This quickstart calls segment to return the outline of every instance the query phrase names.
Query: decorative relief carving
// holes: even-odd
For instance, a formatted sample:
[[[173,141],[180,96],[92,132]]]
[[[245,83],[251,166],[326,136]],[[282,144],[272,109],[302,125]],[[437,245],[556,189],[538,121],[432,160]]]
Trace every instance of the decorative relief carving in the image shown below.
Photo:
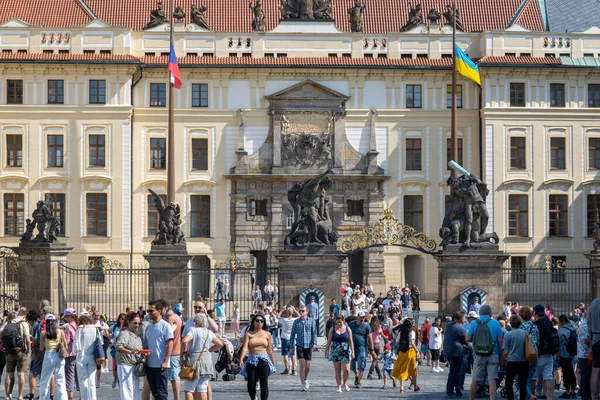
[[[330,113],[302,112],[295,112],[281,115],[282,147],[282,161],[284,166],[303,167],[322,167],[330,165],[332,158],[332,118]]]

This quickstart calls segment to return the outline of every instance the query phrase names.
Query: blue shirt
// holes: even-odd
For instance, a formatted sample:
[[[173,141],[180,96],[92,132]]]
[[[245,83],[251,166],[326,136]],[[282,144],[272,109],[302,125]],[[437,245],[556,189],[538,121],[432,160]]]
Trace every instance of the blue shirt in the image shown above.
[[[317,303],[316,302],[314,303],[310,302],[306,305],[311,314],[312,318],[317,319],[319,318],[319,308]]]
[[[474,311],[478,313],[479,314],[481,308],[481,304],[479,303],[475,303],[471,305],[469,311]]]
[[[498,338],[504,336],[499,322],[496,320],[491,319],[487,325],[489,328],[494,346],[494,352],[500,356],[500,350],[498,340]],[[485,314],[478,319],[471,322],[467,334],[472,339],[478,324],[484,322],[491,318]]]
[[[151,368],[160,368],[166,354],[167,348],[167,342],[174,339],[173,330],[170,324],[163,319],[162,318],[159,322],[150,324],[147,328],[145,334],[145,340],[148,348],[151,352],[147,359],[147,366]]]
[[[290,337],[289,347],[293,348],[296,346],[303,348],[310,348],[317,344],[317,334],[315,321],[313,318],[309,318],[305,321],[299,318],[294,321]]]
[[[340,310],[340,306],[337,304],[333,305],[330,305],[329,307],[329,311],[334,313],[334,318],[338,316]]]
[[[225,304],[217,303],[215,306],[216,317],[225,317]]]
[[[400,296],[400,298],[402,303],[402,307],[404,308],[408,308],[409,307],[410,295],[406,294],[404,294]]]

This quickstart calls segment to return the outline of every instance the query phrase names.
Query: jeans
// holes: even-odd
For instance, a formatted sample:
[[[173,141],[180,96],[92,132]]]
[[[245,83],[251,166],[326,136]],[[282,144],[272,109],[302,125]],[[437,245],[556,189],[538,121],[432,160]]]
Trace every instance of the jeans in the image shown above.
[[[580,367],[581,373],[580,385],[581,399],[584,400],[591,400],[591,380],[592,366],[587,366],[587,358],[585,359],[579,359],[578,364],[579,369]]]
[[[248,377],[247,385],[247,389],[251,399],[256,399],[256,386],[257,382],[260,382],[260,392],[261,400],[268,400],[268,377],[270,372],[270,368],[268,363],[263,360],[259,360],[257,366],[255,366],[250,363],[246,363],[246,370]]]
[[[168,370],[161,370],[161,368],[153,368],[146,366],[146,370],[147,378],[150,388],[152,394],[156,400],[168,400]]]
[[[131,365],[120,364],[116,366],[119,380],[120,400],[140,400],[141,396],[141,392],[139,386],[139,378],[133,374],[135,367]]]
[[[529,369],[529,365],[527,361],[522,362],[508,362],[507,367],[506,380],[505,389],[506,387],[507,398],[510,400],[514,400],[514,385],[515,377],[518,376],[519,386],[520,388],[526,386]],[[519,390],[519,396],[520,400],[527,400],[527,394],[525,390]]]
[[[96,400],[96,380],[95,376],[96,372],[96,364],[94,354],[85,354],[82,358],[78,357],[77,360],[77,372],[81,394],[81,398],[89,400]]]
[[[448,378],[447,377],[446,393],[449,394],[453,393],[456,388],[458,388],[462,391],[464,388],[464,382],[466,373],[467,365],[467,356],[449,356],[448,360],[450,368]]]
[[[50,400],[50,381],[53,374],[55,377],[56,390],[54,398],[58,400],[66,400],[67,398],[65,375],[65,362],[57,351],[45,351],[44,361],[40,381],[40,400]]]
[[[270,332],[272,336],[272,343],[275,348],[279,346],[280,343],[279,328],[277,327],[273,329],[270,329]]]

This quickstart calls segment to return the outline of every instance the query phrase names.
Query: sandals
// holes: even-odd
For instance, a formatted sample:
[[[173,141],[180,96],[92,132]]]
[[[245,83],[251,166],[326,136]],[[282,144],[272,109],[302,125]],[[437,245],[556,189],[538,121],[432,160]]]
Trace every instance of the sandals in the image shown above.
[[[404,393],[405,391],[402,387],[400,390],[400,393]]]
[[[415,389],[414,388],[414,392],[417,392],[421,390],[422,388],[422,387],[417,385]]]
[[[347,385],[345,385],[345,391],[348,392],[351,390],[349,386]]]

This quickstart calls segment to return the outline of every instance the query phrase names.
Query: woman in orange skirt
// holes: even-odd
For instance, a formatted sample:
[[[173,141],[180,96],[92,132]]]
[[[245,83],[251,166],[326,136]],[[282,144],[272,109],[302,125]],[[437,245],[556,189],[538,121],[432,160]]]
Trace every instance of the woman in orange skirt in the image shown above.
[[[400,381],[400,392],[404,394],[404,382],[410,378],[415,392],[419,391],[423,388],[417,385],[417,379],[418,373],[416,363],[418,352],[416,345],[416,336],[412,328],[412,321],[407,318],[402,322],[400,329],[400,334],[397,343],[397,353],[398,355],[392,371],[392,376]]]

